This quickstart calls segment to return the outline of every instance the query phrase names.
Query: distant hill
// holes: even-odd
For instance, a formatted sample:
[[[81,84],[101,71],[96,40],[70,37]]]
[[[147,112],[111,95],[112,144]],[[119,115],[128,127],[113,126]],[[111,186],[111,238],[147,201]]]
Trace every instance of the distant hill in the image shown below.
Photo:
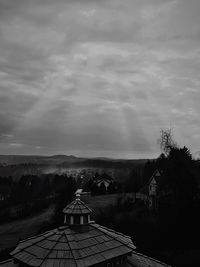
[[[71,155],[70,156],[64,155],[43,156],[35,155],[0,155],[0,164],[3,165],[16,165],[23,164],[54,165],[61,165],[65,166],[72,165],[86,165],[90,166],[94,164],[95,165],[110,165],[108,164],[115,165],[143,164],[148,160],[146,159],[116,159],[100,157],[94,158],[84,158],[78,157]]]
[[[15,180],[19,179],[23,175],[27,175],[31,174],[34,175],[38,175],[50,173],[55,174],[67,173],[69,171],[74,170],[89,169],[94,171],[92,172],[100,172],[100,173],[105,171],[111,173],[115,173],[115,177],[118,177],[118,181],[119,180],[123,179],[129,175],[131,169],[136,168],[142,168],[148,159],[121,159],[99,158],[86,158],[76,157],[72,155],[69,156],[65,155],[41,156],[9,155],[0,155],[0,176],[4,177],[8,176],[12,176]]]
[[[55,165],[59,164],[63,162],[72,162],[79,161],[82,159],[74,156],[58,155],[48,156],[30,155],[0,155],[0,164],[3,165],[9,165],[28,164],[45,164],[49,165],[53,164]]]

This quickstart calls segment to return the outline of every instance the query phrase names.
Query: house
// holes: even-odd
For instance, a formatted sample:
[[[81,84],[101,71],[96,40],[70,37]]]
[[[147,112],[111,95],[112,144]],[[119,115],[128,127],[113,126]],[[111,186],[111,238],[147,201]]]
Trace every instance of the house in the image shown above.
[[[150,209],[157,209],[158,187],[159,183],[159,182],[161,178],[161,172],[157,169],[156,169],[150,178],[144,185],[141,189],[139,193],[136,196],[136,198],[140,198],[142,200],[146,203],[147,203]]]
[[[148,184],[148,189],[149,203],[149,207],[153,209],[156,209],[157,205],[158,186],[159,180],[161,176],[160,170],[156,169],[153,174],[149,180],[147,184]]]
[[[5,261],[0,264],[1,267],[22,266],[35,266],[48,267],[55,266],[86,267],[90,266],[103,267],[112,267],[117,265],[123,267],[169,267],[168,265],[159,261],[136,252],[136,248],[130,237],[123,234],[97,224],[91,220],[91,215],[92,211],[84,202],[80,200],[80,196],[78,193],[75,200],[73,201],[63,209],[64,219],[64,225],[52,230],[36,236],[20,241],[17,247],[11,252],[12,260]]]
[[[102,187],[100,186],[104,185],[106,189],[107,190],[110,184],[113,183],[113,178],[105,173],[101,174],[103,175],[99,175],[99,176],[94,178],[94,182],[98,187]]]
[[[156,169],[148,182],[149,194],[149,196],[155,196],[157,195],[157,191],[159,180],[161,176],[161,174],[159,170],[157,169]]]

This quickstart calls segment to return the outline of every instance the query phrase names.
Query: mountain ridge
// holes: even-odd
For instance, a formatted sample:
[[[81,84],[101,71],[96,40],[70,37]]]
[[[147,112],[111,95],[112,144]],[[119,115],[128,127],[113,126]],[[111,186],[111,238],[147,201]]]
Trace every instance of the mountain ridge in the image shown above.
[[[116,162],[133,162],[131,161],[138,162],[143,162],[152,159],[125,159],[121,158],[119,159],[115,158],[103,157],[80,157],[72,155],[63,155],[57,154],[59,155],[44,156],[46,155],[0,155],[0,164],[12,165],[15,164],[23,164],[30,163],[34,164],[47,163],[53,163],[57,164],[65,162],[69,162],[92,161]]]

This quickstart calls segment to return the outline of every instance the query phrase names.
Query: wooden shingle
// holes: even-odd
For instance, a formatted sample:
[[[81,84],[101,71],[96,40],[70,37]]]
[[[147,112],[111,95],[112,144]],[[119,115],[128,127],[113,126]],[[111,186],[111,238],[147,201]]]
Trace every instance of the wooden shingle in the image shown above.
[[[108,260],[121,255],[130,253],[134,247],[130,237],[126,236],[114,231],[110,231],[106,228],[94,223],[90,223],[87,232],[77,232],[67,226],[61,227],[39,236],[33,237],[29,239],[21,241],[19,246],[10,254],[15,258],[31,266],[45,266],[47,261],[50,266],[59,265],[64,265],[64,261],[69,266],[75,266],[76,264],[81,267],[91,266],[91,261],[95,264]]]
[[[170,266],[164,263],[147,256],[144,255],[133,251],[131,256],[129,258],[128,256],[128,261],[122,266],[125,267],[136,267],[134,266],[141,267],[170,267]]]
[[[77,201],[77,199],[73,201],[63,209],[63,213],[68,214],[90,214],[92,211],[86,204],[79,199]]]

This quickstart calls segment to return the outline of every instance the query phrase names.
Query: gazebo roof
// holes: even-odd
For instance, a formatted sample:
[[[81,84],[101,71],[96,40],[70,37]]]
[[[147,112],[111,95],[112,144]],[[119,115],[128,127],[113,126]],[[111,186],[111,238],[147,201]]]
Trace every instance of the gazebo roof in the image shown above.
[[[127,262],[123,263],[125,264],[120,267],[172,267],[160,261],[147,256],[137,252],[133,251],[131,256],[129,256]]]
[[[90,214],[92,211],[85,203],[80,200],[80,198],[75,198],[77,199],[73,201],[63,209],[63,213],[68,214],[72,214],[70,215],[77,214],[81,215],[86,214]]]
[[[64,226],[34,237],[21,241],[14,251],[11,254],[14,258],[31,266],[58,266],[85,267],[109,260],[116,257],[129,254],[135,249],[130,237],[94,223],[90,223],[88,231],[83,233],[77,232],[67,226]]]
[[[131,255],[127,257],[127,261],[123,262],[123,264],[121,264],[121,267],[148,267],[152,266],[153,267],[170,267],[170,266],[164,263],[152,258],[142,254],[138,253],[134,251],[133,251]],[[5,267],[16,267],[16,265],[12,259],[10,259],[3,262],[0,262],[0,266]]]

